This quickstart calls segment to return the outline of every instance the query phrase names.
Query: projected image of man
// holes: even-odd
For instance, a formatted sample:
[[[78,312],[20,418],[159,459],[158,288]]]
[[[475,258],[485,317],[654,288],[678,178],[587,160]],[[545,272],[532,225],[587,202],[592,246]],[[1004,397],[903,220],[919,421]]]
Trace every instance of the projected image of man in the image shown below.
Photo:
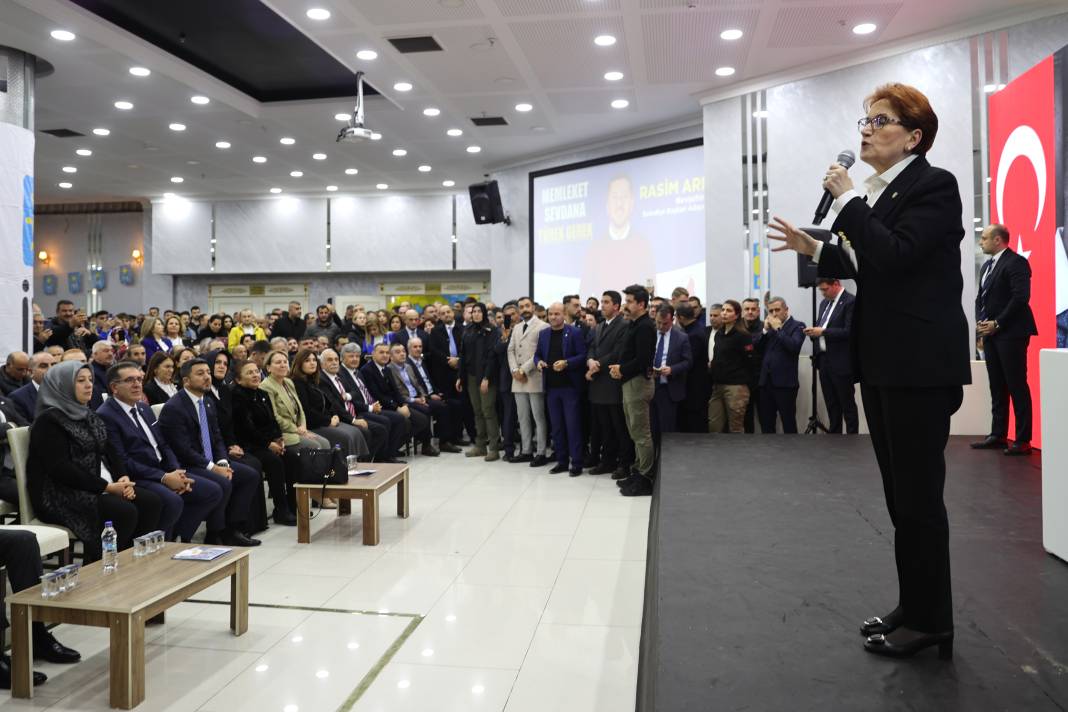
[[[606,210],[609,223],[606,235],[595,241],[586,254],[579,293],[601,293],[620,284],[646,284],[656,276],[655,260],[651,245],[645,237],[635,234],[631,221],[635,205],[634,189],[630,177],[624,174],[618,174],[609,180]]]

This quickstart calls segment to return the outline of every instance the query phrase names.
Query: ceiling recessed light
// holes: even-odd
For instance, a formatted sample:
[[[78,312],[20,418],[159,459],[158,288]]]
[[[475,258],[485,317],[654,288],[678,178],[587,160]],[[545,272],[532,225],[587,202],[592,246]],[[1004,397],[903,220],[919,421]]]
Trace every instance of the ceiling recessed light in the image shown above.
[[[179,176],[174,176],[170,178],[171,183],[179,184],[184,182],[184,178]]]
[[[402,148],[397,148],[392,151],[392,155],[396,157],[403,157],[407,155],[407,150]]]
[[[720,35],[721,39],[729,41],[739,40],[743,35],[743,31],[736,29],[728,29],[721,32]]]
[[[608,81],[618,81],[624,79],[624,74],[619,71],[610,71],[604,74],[604,79]]]
[[[231,147],[231,143],[227,141],[219,141],[215,143],[215,147],[219,149],[228,149]]]
[[[257,156],[259,155],[252,157],[252,162],[260,164],[265,163],[267,162],[267,158],[263,156]]]
[[[354,168],[348,168],[344,171],[346,175],[354,175],[358,174],[358,169]]]
[[[620,98],[622,99],[616,99],[611,102],[611,107],[615,109],[623,109],[628,107],[630,103],[629,100]]]
[[[767,118],[769,114],[768,110],[758,110],[753,112],[753,117],[760,119]]]
[[[733,67],[726,66],[720,67],[715,70],[715,74],[721,77],[725,77],[733,75],[735,73],[735,69]]]
[[[95,128],[91,131],[96,135],[101,136],[106,136],[110,135],[110,130],[106,128]]]
[[[198,105],[206,105],[210,103],[210,99],[206,96],[200,95],[195,95],[190,98],[191,102]]]
[[[303,172],[299,170],[293,170],[295,171],[291,171],[289,175],[292,177],[297,178],[303,177]]]
[[[60,182],[57,186],[63,189],[69,189],[73,187],[73,184],[69,182]]]
[[[151,72],[148,68],[136,66],[129,68],[129,73],[134,76],[141,77],[145,77],[150,76]]]
[[[295,139],[288,137],[283,137],[278,140],[283,145],[291,145],[295,144]]]
[[[378,132],[372,132],[371,137],[372,141],[378,141],[382,139],[382,134]]]
[[[389,188],[388,184],[383,183],[379,183],[375,185],[378,190],[385,190]]]
[[[316,153],[312,156],[314,160],[317,160],[321,161],[327,159],[327,154],[323,153]]]
[[[853,33],[859,35],[865,35],[873,33],[878,27],[873,23],[861,23],[852,28]]]
[[[87,157],[92,155],[92,150],[84,148],[79,148],[74,152],[79,156]]]
[[[446,131],[446,135],[453,137],[458,137],[463,135],[463,131],[458,128],[451,128]]]
[[[131,110],[135,107],[130,101],[121,100],[114,103],[115,108],[122,110]]]
[[[351,120],[351,115],[347,113],[338,113],[334,115],[335,120],[342,121],[346,122]]]
[[[451,180],[446,180],[442,181],[442,186],[447,187],[452,187],[455,185],[455,181]]]
[[[524,113],[532,111],[533,105],[529,103],[518,103],[514,108],[518,112]]]
[[[334,192],[338,190],[338,186],[336,185],[328,185],[327,187],[326,185],[326,190],[330,192]]]
[[[77,168],[73,166],[65,166],[61,169],[63,173],[68,173],[72,174],[77,172]]]
[[[183,124],[175,122],[176,123],[170,123],[168,127],[170,130],[178,132],[185,131],[187,127]]]
[[[306,16],[310,19],[319,21],[323,21],[328,19],[332,16],[329,10],[322,8],[311,8],[306,11]]]
[[[66,42],[74,40],[76,38],[75,34],[66,30],[59,29],[51,31],[50,35],[54,39]]]
[[[599,46],[605,47],[614,45],[617,41],[615,37],[611,35],[604,34],[594,37],[594,43]]]
[[[395,91],[402,92],[406,92],[412,90],[413,86],[411,83],[403,81],[394,84],[393,87]]]
[[[440,109],[433,107],[428,107],[423,110],[423,115],[430,117],[435,117],[441,114]]]
[[[273,194],[280,194],[282,191],[282,189],[278,187],[274,187],[270,188],[269,192]]]
[[[475,145],[471,145],[466,148],[467,153],[478,153],[482,150],[480,146]]]
[[[421,172],[430,172],[433,168],[429,165],[424,165],[426,164],[418,166],[418,171]]]
[[[373,50],[367,49],[357,51],[356,55],[358,59],[369,61],[375,60],[378,56],[377,52]]]

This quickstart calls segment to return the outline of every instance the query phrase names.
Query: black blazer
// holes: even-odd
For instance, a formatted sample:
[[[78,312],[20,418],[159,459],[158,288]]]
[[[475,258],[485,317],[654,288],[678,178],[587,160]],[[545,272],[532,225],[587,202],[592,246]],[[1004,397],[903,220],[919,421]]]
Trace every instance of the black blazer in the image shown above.
[[[267,449],[271,441],[282,439],[282,434],[275,416],[269,396],[263,390],[246,388],[236,385],[232,385],[233,426],[238,445],[245,449]]]
[[[200,433],[199,417],[192,399],[181,389],[175,396],[166,402],[159,415],[158,422],[165,439],[183,467],[190,468],[207,468],[206,458],[214,462],[228,458],[228,452],[218,424],[216,399],[211,397],[204,398],[213,453],[204,453]]]
[[[143,392],[150,405],[154,405],[166,403],[171,397],[156,383],[154,379],[149,379],[143,386]]]
[[[307,429],[326,427],[330,426],[331,413],[326,399],[321,389],[315,384],[303,379],[293,379],[298,398],[305,413]]]
[[[360,374],[364,384],[375,399],[381,403],[383,408],[389,410],[395,410],[407,401],[397,391],[393,385],[392,380],[383,375],[376,363],[372,361],[361,367]]]
[[[825,351],[819,353],[818,346],[814,346],[816,350],[818,367],[829,374],[846,377],[851,375],[851,361],[849,343],[849,335],[852,329],[853,314],[855,303],[855,297],[843,289],[836,306],[825,326],[823,337],[826,347]],[[822,316],[823,312],[833,304],[833,300],[822,299],[817,316],[817,324]],[[814,344],[820,340],[816,337],[810,337]]]
[[[447,393],[455,393],[454,384],[458,377],[458,370],[449,367],[448,363],[449,353],[448,328],[440,321],[429,334],[424,355],[430,362],[430,374],[436,385]],[[464,329],[461,324],[454,322],[453,327],[453,335],[458,357],[462,346]]]
[[[324,400],[328,417],[336,415],[342,423],[351,423],[354,418],[347,409],[341,395],[333,384],[332,378],[325,373],[321,373],[318,384],[318,388]],[[341,375],[345,370],[339,369],[338,377],[342,379],[342,386],[348,392],[348,386]],[[355,405],[355,398],[352,403]]]
[[[969,329],[961,303],[963,280],[961,273],[960,245],[963,235],[961,198],[955,177],[947,171],[931,166],[924,157],[917,157],[887,186],[874,206],[855,198],[843,207],[831,230],[852,246],[859,264],[859,273],[839,245],[824,244],[818,266],[818,276],[855,279],[858,285],[850,342],[853,379],[877,387],[944,387],[971,383]]]
[[[985,319],[998,321],[999,330],[987,338],[1020,338],[1038,334],[1034,317],[1029,305],[1032,271],[1028,260],[1007,247],[997,261],[985,282],[977,291],[975,306],[977,321]]]
[[[399,331],[395,333],[393,339],[392,343],[399,343],[403,345],[407,348],[407,344],[410,337],[406,326]],[[416,331],[416,335],[422,342],[425,348],[428,346],[429,334],[420,326]]]
[[[342,366],[339,370],[339,375],[343,384],[350,395],[352,399],[351,401],[355,407],[358,415],[360,415],[370,412],[372,404],[367,402],[364,398],[355,380],[352,375],[346,367]],[[364,387],[368,386],[362,373],[357,368],[357,373],[360,374],[360,380],[364,382]]]

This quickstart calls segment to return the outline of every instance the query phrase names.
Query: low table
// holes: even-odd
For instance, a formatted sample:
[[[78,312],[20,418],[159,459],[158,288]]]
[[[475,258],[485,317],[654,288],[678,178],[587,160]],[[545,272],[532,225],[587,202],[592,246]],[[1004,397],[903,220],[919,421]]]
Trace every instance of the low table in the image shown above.
[[[32,672],[32,623],[36,621],[66,623],[110,628],[110,706],[129,710],[145,700],[145,673],[144,630],[146,621],[196,593],[227,577],[231,577],[230,629],[239,637],[248,629],[248,593],[249,549],[240,547],[212,561],[179,561],[171,559],[174,554],[194,545],[168,542],[160,552],[136,559],[131,548],[119,553],[119,568],[114,573],[105,574],[100,561],[81,568],[77,588],[48,599],[42,598],[40,584],[10,597],[12,637],[11,661],[13,698],[33,697]]]
[[[360,468],[375,470],[374,474],[363,476],[350,476],[348,484],[328,485],[324,489],[322,485],[296,484],[297,512],[297,543],[310,543],[310,513],[312,496],[338,499],[338,516],[348,516],[351,512],[351,499],[361,499],[363,515],[363,544],[376,546],[379,542],[379,507],[378,498],[381,493],[396,485],[397,489],[397,511],[399,518],[409,517],[409,468],[407,464],[372,463]]]

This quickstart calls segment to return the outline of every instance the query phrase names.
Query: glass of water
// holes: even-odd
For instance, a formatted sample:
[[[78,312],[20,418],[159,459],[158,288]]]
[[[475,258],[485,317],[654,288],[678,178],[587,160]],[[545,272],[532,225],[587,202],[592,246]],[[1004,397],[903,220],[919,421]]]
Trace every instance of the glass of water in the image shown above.
[[[133,556],[136,558],[142,558],[150,552],[149,545],[150,547],[150,535],[136,537],[133,541]]]
[[[163,549],[165,542],[165,536],[163,530],[155,530],[150,534],[152,547],[151,548],[151,553],[155,553]]]
[[[56,574],[54,573],[48,573],[41,576],[42,591],[41,594],[43,598],[51,598],[56,596],[58,592],[57,588],[58,584]]]
[[[348,455],[346,458],[348,472],[351,474],[358,469],[358,455]]]
[[[63,567],[66,571],[67,583],[67,590],[69,591],[74,589],[78,586],[79,578],[80,564],[71,564]]]

